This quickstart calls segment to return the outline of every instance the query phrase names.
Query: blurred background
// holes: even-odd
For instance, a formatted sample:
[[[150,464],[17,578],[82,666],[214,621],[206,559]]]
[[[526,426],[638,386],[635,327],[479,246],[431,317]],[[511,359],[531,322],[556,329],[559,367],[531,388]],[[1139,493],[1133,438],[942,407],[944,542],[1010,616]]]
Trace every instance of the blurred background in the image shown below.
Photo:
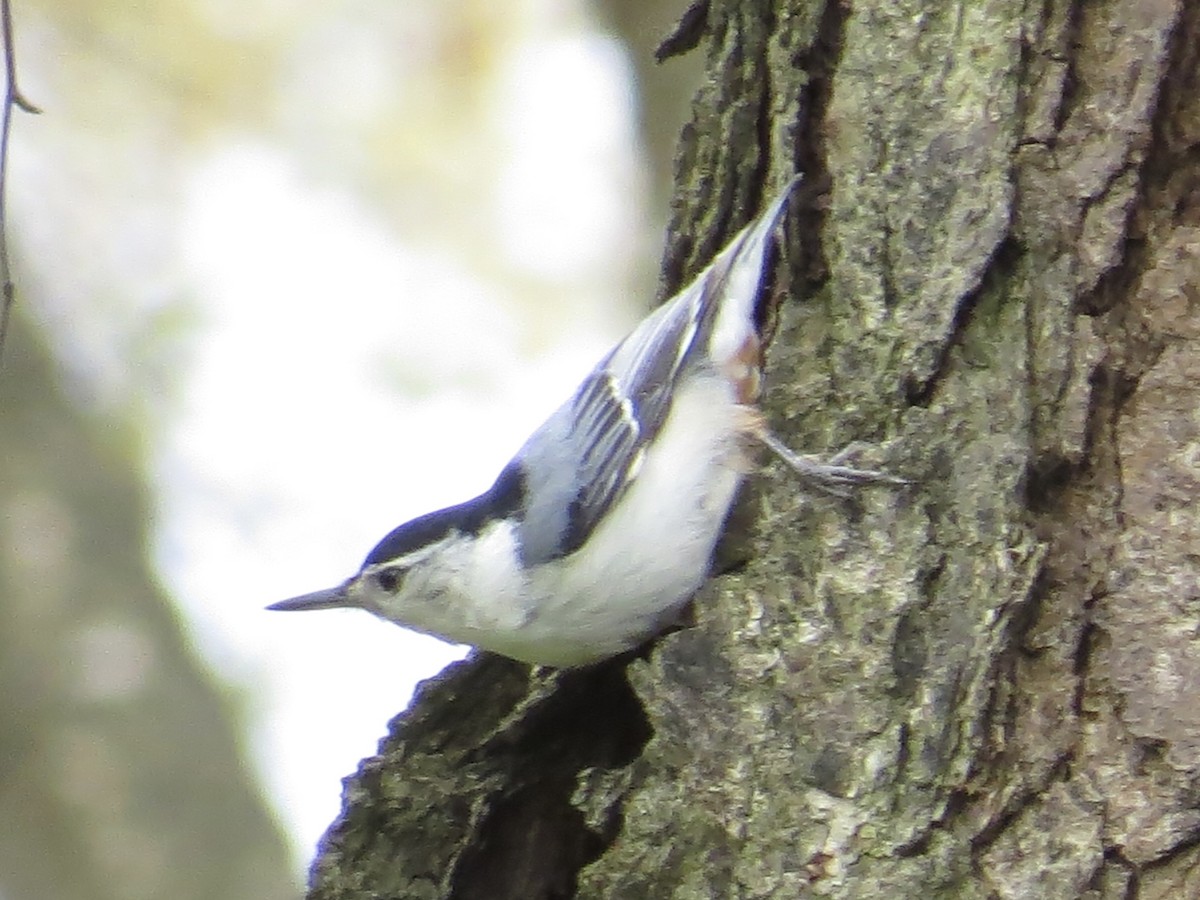
[[[43,115],[17,115],[10,149],[9,234],[19,298],[0,369],[0,900],[79,898],[280,898],[297,896],[317,839],[339,810],[340,780],[371,752],[418,682],[464,652],[351,611],[290,615],[263,612],[265,603],[341,581],[395,524],[484,490],[525,437],[652,301],[669,195],[670,155],[700,73],[698,52],[655,68],[651,54],[686,4],[629,0],[16,0],[13,10],[21,88]]]

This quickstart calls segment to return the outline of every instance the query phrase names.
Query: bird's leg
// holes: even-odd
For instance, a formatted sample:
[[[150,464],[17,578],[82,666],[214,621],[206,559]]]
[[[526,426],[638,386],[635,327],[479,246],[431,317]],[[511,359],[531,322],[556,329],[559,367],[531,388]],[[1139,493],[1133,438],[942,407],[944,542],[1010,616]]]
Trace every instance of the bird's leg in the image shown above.
[[[910,483],[907,479],[876,470],[854,468],[843,463],[863,447],[857,442],[850,444],[826,463],[808,456],[796,453],[773,434],[765,425],[753,430],[754,436],[790,467],[807,483],[817,490],[842,498],[849,497],[853,489],[870,484],[904,485]]]

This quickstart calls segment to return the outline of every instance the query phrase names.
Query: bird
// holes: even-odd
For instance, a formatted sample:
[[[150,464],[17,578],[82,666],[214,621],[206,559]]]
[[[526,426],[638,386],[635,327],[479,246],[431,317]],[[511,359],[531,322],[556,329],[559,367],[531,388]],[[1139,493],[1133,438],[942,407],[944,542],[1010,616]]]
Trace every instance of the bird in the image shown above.
[[[418,517],[393,529],[369,552],[358,571],[339,585],[277,602],[266,608],[285,612],[358,607],[403,627],[528,663],[555,668],[584,667],[640,647],[674,625],[709,575],[712,555],[740,484],[754,470],[752,447],[762,444],[788,464],[809,488],[840,496],[865,483],[904,484],[906,480],[883,472],[844,465],[839,455],[828,463],[796,453],[771,432],[757,404],[762,390],[763,341],[755,322],[772,238],[800,176],[794,176],[687,286],[651,312],[597,363],[569,398],[525,442],[486,492],[465,502]]]

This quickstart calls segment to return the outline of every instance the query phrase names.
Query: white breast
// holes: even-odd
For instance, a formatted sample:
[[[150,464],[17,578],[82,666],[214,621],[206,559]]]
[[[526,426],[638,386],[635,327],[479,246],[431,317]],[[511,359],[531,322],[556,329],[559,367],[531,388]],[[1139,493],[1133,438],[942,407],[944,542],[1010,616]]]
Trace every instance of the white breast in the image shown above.
[[[668,626],[704,581],[713,550],[738,485],[746,469],[740,435],[748,417],[746,408],[734,404],[732,386],[716,373],[691,378],[675,397],[672,411],[646,457],[638,477],[578,552],[535,569],[525,587],[523,608],[500,616],[510,626],[472,639],[477,645],[528,661],[564,666],[593,662],[636,646]],[[506,605],[515,598],[511,594],[502,601]]]

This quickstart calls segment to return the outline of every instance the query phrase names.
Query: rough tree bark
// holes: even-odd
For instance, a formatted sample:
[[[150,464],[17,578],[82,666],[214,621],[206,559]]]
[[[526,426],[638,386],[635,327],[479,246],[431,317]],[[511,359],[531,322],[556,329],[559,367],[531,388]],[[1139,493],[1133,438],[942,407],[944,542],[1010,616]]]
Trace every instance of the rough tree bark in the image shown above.
[[[771,468],[750,497],[752,526],[739,532],[744,567],[713,582],[696,601],[697,626],[665,637],[644,659],[551,676],[489,656],[458,665],[427,684],[373,757],[347,782],[344,807],[314,865],[311,898],[834,897],[1200,897],[1200,687],[1197,483],[1200,365],[1200,4],[1169,0],[985,3],[714,1],[702,19],[709,73],[680,144],[678,197],[664,269],[666,290],[694,271],[790,171],[805,171],[809,193],[789,220],[785,296],[770,357],[769,417],[794,446],[818,451],[867,440],[867,460],[917,480],[910,492],[866,491],[852,504],[804,503],[787,477]]]

